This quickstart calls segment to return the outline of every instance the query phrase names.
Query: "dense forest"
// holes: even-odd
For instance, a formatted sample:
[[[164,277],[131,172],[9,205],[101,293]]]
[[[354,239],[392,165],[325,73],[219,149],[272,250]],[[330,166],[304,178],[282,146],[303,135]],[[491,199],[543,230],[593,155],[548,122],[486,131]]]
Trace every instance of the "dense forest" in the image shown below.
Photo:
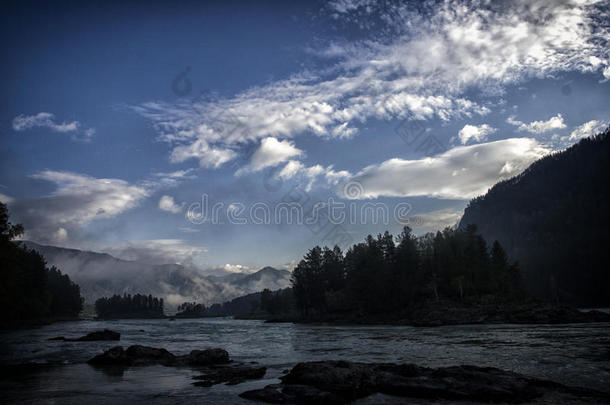
[[[443,300],[459,303],[502,303],[518,301],[525,297],[518,264],[509,262],[501,244],[495,241],[490,249],[484,239],[476,233],[476,226],[470,226],[463,230],[453,230],[448,228],[441,232],[427,234],[417,238],[407,226],[396,239],[387,232],[375,238],[369,235],[364,242],[353,246],[344,254],[337,246],[333,249],[317,247],[310,249],[294,270],[292,277],[292,286],[296,307],[302,318],[315,318],[335,313],[356,313],[365,315],[400,314],[413,305]]]
[[[44,258],[37,251],[28,249],[14,239],[21,235],[25,231],[21,225],[10,224],[7,206],[0,202],[0,261],[2,265],[0,272],[0,307],[3,311],[3,317],[9,321],[59,317],[76,317],[83,308],[83,300],[80,294],[79,286],[72,282],[68,276],[63,274],[55,267],[47,268]]]
[[[217,303],[207,307],[203,304],[192,302],[186,302],[178,306],[178,312],[175,317],[190,318],[204,317],[245,316],[260,314],[275,315],[292,313],[294,306],[294,298],[291,287],[279,290],[273,291],[266,289],[260,292],[254,293],[239,297],[221,304]]]
[[[497,184],[483,196],[472,200],[466,209],[460,224],[461,229],[474,223],[487,241],[499,240],[506,249],[509,257],[520,262],[526,286],[533,295],[557,302],[589,306],[606,306],[610,304],[610,295],[607,290],[610,283],[610,231],[610,182],[608,178],[610,171],[610,128],[603,133],[583,140],[562,152],[555,153],[538,160],[520,175]]]
[[[152,295],[145,295],[137,294],[133,295],[114,295],[109,298],[103,297],[95,301],[95,309],[98,317],[103,318],[155,318],[164,317],[164,302],[162,298],[153,297]]]

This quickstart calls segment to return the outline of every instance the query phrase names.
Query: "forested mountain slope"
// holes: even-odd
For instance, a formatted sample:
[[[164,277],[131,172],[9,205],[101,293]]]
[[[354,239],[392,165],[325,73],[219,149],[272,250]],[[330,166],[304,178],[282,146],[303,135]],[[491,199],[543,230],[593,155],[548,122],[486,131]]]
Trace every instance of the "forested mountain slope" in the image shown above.
[[[540,159],[518,176],[501,182],[492,187],[486,195],[473,199],[466,209],[459,226],[464,229],[468,224],[474,224],[489,243],[498,240],[506,250],[510,258],[519,260],[526,285],[533,294],[554,300],[588,306],[604,306],[610,304],[610,194],[610,128],[603,133],[584,140],[565,150]]]

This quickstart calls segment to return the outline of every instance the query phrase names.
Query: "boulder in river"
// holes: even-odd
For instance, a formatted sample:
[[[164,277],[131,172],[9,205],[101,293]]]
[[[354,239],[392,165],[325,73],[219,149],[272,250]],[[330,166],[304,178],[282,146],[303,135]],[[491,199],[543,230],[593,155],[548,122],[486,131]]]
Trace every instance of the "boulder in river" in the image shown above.
[[[120,346],[115,347],[106,351],[102,354],[96,356],[88,361],[90,364],[107,365],[123,365],[134,366],[153,365],[178,366],[182,365],[197,366],[203,366],[228,363],[230,361],[228,353],[223,349],[194,350],[189,354],[181,356],[177,356],[162,348],[156,348],[138,345],[132,345],[125,350]]]
[[[239,394],[243,398],[272,403],[300,404],[309,403],[342,404],[377,393],[401,397],[440,400],[458,401],[526,403],[551,393],[556,401],[558,395],[563,395],[560,401],[569,398],[589,398],[602,402],[610,401],[610,394],[581,388],[568,387],[558,383],[537,379],[490,367],[460,366],[433,368],[422,367],[412,364],[372,363],[360,363],[344,361],[317,361],[297,364],[288,374],[280,378],[282,383],[268,386]]]

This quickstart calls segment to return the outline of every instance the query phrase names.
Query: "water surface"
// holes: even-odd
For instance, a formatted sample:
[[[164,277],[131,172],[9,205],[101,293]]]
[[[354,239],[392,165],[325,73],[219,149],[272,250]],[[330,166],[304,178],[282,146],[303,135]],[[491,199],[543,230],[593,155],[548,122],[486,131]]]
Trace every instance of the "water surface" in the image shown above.
[[[423,328],[392,326],[357,326],[266,324],[261,321],[210,318],[206,319],[87,321],[57,323],[40,328],[0,334],[0,361],[4,364],[39,363],[61,366],[44,368],[35,372],[16,373],[0,382],[1,402],[47,404],[124,403],[224,403],[241,404],[253,402],[240,399],[237,395],[243,391],[278,382],[278,377],[297,362],[328,359],[340,359],[369,362],[410,362],[427,366],[442,366],[466,364],[496,367],[567,384],[607,390],[610,385],[610,323],[563,325],[475,325]],[[85,363],[88,359],[117,344],[127,346],[137,344],[165,348],[175,354],[187,354],[190,350],[217,347],[225,348],[234,360],[259,363],[268,367],[266,378],[233,386],[219,385],[208,388],[191,386],[193,376],[199,374],[194,369],[157,366],[127,369],[123,372],[95,368]],[[121,333],[121,342],[67,342],[46,340],[55,336],[77,337],[105,327]]]

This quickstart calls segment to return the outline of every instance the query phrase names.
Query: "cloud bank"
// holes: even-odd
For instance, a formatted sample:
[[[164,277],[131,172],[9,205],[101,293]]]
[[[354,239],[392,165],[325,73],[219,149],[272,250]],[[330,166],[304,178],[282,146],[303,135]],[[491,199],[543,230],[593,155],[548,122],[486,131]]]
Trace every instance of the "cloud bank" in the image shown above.
[[[350,182],[356,182],[360,184],[362,192],[357,196],[361,199],[376,198],[382,196],[396,197],[427,196],[448,199],[457,199],[466,200],[483,194],[497,181],[517,175],[533,162],[550,152],[535,140],[527,138],[512,138],[488,143],[456,147],[442,154],[417,160],[391,159],[380,164],[367,167],[350,179]],[[342,195],[343,191],[340,187],[337,194]]]

